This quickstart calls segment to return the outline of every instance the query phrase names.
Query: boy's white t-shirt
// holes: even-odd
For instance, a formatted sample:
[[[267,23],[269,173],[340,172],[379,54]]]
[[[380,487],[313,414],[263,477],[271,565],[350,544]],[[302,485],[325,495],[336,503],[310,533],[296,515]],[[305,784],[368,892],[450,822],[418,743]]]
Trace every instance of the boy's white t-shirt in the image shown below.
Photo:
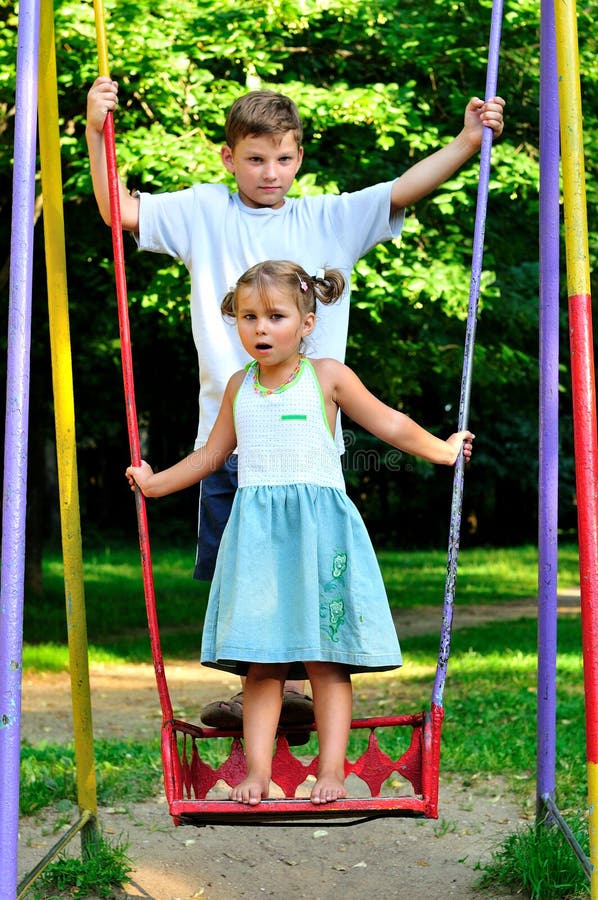
[[[231,375],[244,367],[249,359],[239,340],[236,325],[224,319],[220,310],[222,299],[243,273],[254,264],[270,259],[295,261],[313,276],[319,268],[337,268],[343,272],[348,286],[343,298],[329,306],[318,305],[316,324],[307,346],[309,356],[334,358],[344,362],[348,328],[351,272],[356,262],[376,244],[399,237],[403,223],[403,211],[390,216],[391,180],[356,192],[338,195],[328,194],[296,199],[288,197],[279,209],[248,207],[224,185],[199,184],[185,190],[160,194],[140,194],[138,247],[143,250],[166,253],[181,260],[191,275],[191,314],[193,335],[198,355],[200,384],[197,447],[205,443],[218,413],[225,388]]]

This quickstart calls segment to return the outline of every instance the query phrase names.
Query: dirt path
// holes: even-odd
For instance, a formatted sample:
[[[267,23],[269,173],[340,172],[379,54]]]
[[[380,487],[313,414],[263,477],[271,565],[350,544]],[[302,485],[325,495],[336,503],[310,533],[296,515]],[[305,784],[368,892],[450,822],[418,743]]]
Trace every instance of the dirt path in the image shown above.
[[[123,836],[135,866],[131,883],[120,897],[165,900],[258,898],[263,896],[336,900],[342,893],[347,900],[402,898],[413,900],[440,900],[447,897],[464,898],[475,895],[476,867],[488,859],[494,847],[521,822],[522,814],[508,794],[502,779],[473,779],[468,782],[441,779],[439,821],[381,820],[350,828],[320,827],[241,827],[173,828],[162,796],[150,802],[100,810],[101,827],[110,835]],[[90,673],[95,737],[108,739],[143,738],[157,734],[161,725],[153,671],[150,665],[93,667]],[[69,678],[66,673],[24,677],[23,688],[22,737],[34,744],[42,740],[68,744],[72,739]],[[205,701],[237,691],[236,679],[191,663],[166,665],[169,685],[177,715],[194,720]],[[38,819],[22,819],[20,830],[19,874],[29,871],[58,839],[51,827],[56,814],[48,813]],[[536,616],[534,604],[521,602],[471,608],[461,607],[454,619],[455,629],[490,621]],[[438,630],[437,611],[422,608],[402,615],[398,626],[401,637]],[[559,598],[559,614],[579,614],[579,596],[572,592]]]

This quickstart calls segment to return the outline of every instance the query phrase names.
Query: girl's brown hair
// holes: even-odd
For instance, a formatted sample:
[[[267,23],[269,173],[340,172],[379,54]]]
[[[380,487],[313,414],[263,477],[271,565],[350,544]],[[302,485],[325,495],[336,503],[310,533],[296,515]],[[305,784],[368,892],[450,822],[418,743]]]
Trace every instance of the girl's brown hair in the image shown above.
[[[254,265],[241,276],[235,286],[231,288],[222,301],[221,310],[224,316],[237,317],[237,292],[239,287],[246,286],[255,288],[260,299],[268,309],[270,305],[269,291],[273,286],[281,290],[288,291],[295,301],[298,309],[304,315],[315,313],[317,300],[326,305],[333,303],[340,298],[344,291],[346,283],[343,274],[337,269],[321,269],[311,276],[299,265],[288,260],[274,261],[270,260]]]

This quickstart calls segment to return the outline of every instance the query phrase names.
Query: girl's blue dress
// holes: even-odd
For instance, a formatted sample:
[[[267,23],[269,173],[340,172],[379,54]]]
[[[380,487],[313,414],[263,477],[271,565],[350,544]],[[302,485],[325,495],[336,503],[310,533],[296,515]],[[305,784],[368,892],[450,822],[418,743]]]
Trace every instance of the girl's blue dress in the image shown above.
[[[261,388],[257,363],[251,364],[237,395],[234,409],[239,455],[239,486],[221,543],[204,625],[201,659],[203,664],[245,675],[250,662],[291,663],[288,678],[305,678],[304,661],[326,661],[344,664],[351,672],[392,669],[402,664],[401,652],[376,556],[361,516],[345,491],[340,458],[324,412],[322,391],[311,363],[304,359],[294,380],[273,392]]]

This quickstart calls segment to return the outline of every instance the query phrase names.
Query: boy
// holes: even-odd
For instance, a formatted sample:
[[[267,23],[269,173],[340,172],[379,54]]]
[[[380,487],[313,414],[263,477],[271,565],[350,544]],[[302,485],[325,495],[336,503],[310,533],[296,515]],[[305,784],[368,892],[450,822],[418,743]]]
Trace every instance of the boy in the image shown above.
[[[436,189],[480,149],[484,125],[492,128],[496,138],[502,133],[504,101],[498,96],[486,102],[473,97],[466,106],[463,130],[446,146],[411,167],[397,179],[348,194],[319,196],[297,199],[286,196],[303,161],[302,124],[296,105],[289,98],[271,91],[253,91],[239,98],[229,110],[225,128],[226,144],[221,150],[222,165],[235,177],[237,191],[231,192],[225,185],[199,184],[173,193],[131,195],[120,182],[120,206],[123,229],[134,233],[140,249],[167,253],[182,260],[190,271],[192,329],[198,355],[201,384],[199,426],[195,447],[204,444],[217,415],[228,378],[248,362],[235,329],[220,316],[220,301],[238,277],[252,265],[267,259],[292,259],[313,275],[319,269],[340,268],[348,285],[354,264],[377,243],[399,237],[406,208]],[[211,580],[220,540],[236,488],[235,458],[201,485],[197,560],[194,578]],[[86,132],[94,192],[102,218],[110,225],[110,209],[103,133],[104,119],[118,104],[118,84],[107,77],[98,77],[89,91]],[[329,308],[320,308],[312,346],[314,355],[344,360],[349,314],[349,289],[341,300]],[[311,724],[313,717],[312,700],[304,695],[302,683],[286,682],[280,724]],[[200,713],[203,723],[219,727],[239,727],[242,723],[242,692],[231,699],[211,703]]]

